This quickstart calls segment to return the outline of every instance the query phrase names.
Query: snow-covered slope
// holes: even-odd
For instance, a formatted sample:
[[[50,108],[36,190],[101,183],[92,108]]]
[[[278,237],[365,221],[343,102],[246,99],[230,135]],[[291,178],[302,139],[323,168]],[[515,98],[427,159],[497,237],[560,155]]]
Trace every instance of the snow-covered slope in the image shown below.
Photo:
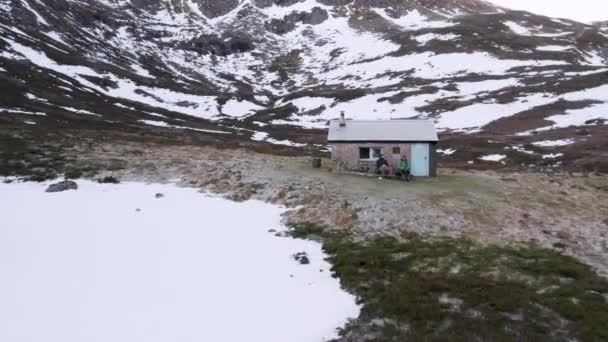
[[[342,111],[354,119],[434,118],[446,137],[497,134],[520,138],[537,131],[555,135],[571,135],[568,126],[589,126],[593,133],[604,130],[608,114],[608,30],[605,24],[588,25],[502,9],[478,0],[431,1],[245,0],[214,1],[204,0],[164,0],[148,1],[102,0],[85,2],[66,0],[2,0],[0,7],[0,90],[7,95],[0,98],[0,110],[14,122],[41,123],[54,120],[112,121],[133,125],[202,129],[260,137],[263,132],[269,141],[302,141],[299,127],[320,128]]]

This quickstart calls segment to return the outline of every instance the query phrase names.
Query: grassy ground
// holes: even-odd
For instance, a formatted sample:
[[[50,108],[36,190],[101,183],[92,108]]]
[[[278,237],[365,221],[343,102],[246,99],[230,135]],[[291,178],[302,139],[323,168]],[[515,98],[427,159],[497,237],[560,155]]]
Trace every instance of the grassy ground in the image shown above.
[[[55,179],[61,175],[74,179],[82,177],[93,178],[102,170],[113,171],[126,168],[127,161],[118,159],[109,159],[94,161],[79,161],[77,157],[66,148],[67,142],[54,142],[42,143],[29,141],[24,138],[0,133],[0,176],[18,176],[31,181],[43,181]]]
[[[343,287],[357,296],[363,306],[360,317],[347,325],[342,332],[342,341],[374,340],[378,341],[604,341],[608,339],[608,282],[598,276],[587,266],[572,258],[547,249],[520,248],[490,246],[481,247],[465,240],[446,239],[425,241],[414,235],[408,236],[403,243],[391,238],[377,238],[362,244],[352,241],[346,233],[327,231],[315,225],[300,224],[292,226],[292,235],[302,238],[321,237],[324,242],[324,250],[329,254],[335,275],[341,279]]]
[[[474,175],[444,175],[434,178],[417,177],[411,182],[407,182],[392,178],[383,178],[381,179],[376,176],[331,172],[325,169],[315,169],[307,165],[296,164],[289,169],[295,174],[300,174],[304,177],[313,177],[322,180],[341,185],[342,187],[375,194],[382,193],[393,196],[406,192],[426,194],[431,193],[448,193],[456,195],[462,195],[472,193],[490,195],[500,195],[500,191],[497,187],[495,181]],[[330,162],[324,159],[325,164]]]

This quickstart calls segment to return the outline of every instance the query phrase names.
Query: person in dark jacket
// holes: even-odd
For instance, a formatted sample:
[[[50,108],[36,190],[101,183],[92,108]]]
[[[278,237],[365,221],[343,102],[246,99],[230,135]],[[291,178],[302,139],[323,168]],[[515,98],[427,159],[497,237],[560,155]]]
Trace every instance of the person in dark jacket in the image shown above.
[[[383,156],[384,155],[380,155],[379,159],[376,162],[376,173],[378,174],[385,175],[385,176],[390,174],[390,168],[388,162]]]

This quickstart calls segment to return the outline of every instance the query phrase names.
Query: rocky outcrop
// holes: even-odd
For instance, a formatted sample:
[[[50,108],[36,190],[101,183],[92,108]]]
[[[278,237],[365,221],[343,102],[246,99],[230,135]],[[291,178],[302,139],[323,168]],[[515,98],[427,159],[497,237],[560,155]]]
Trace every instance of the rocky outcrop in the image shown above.
[[[203,55],[208,54],[225,57],[232,54],[245,52],[253,50],[255,46],[251,39],[243,36],[233,35],[220,36],[216,35],[202,35],[191,40],[181,45],[181,48],[193,51]]]
[[[327,11],[319,7],[315,7],[309,12],[295,12],[288,15],[281,19],[273,19],[270,21],[266,22],[265,26],[268,31],[278,34],[284,34],[295,29],[298,23],[316,25],[320,24],[329,18]]]

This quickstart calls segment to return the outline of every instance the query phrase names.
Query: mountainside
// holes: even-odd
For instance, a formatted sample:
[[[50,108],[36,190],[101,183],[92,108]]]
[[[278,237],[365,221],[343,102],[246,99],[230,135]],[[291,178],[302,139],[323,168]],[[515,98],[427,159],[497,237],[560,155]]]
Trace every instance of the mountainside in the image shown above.
[[[480,0],[143,0],[0,0],[0,125],[13,126],[110,128],[140,126],[156,129],[182,130],[184,134],[232,135],[232,139],[298,147],[309,150],[324,150],[325,124],[343,111],[351,119],[434,118],[441,131],[443,163],[486,166],[513,165],[567,166],[608,172],[608,24],[604,22],[590,25],[499,8]]]

